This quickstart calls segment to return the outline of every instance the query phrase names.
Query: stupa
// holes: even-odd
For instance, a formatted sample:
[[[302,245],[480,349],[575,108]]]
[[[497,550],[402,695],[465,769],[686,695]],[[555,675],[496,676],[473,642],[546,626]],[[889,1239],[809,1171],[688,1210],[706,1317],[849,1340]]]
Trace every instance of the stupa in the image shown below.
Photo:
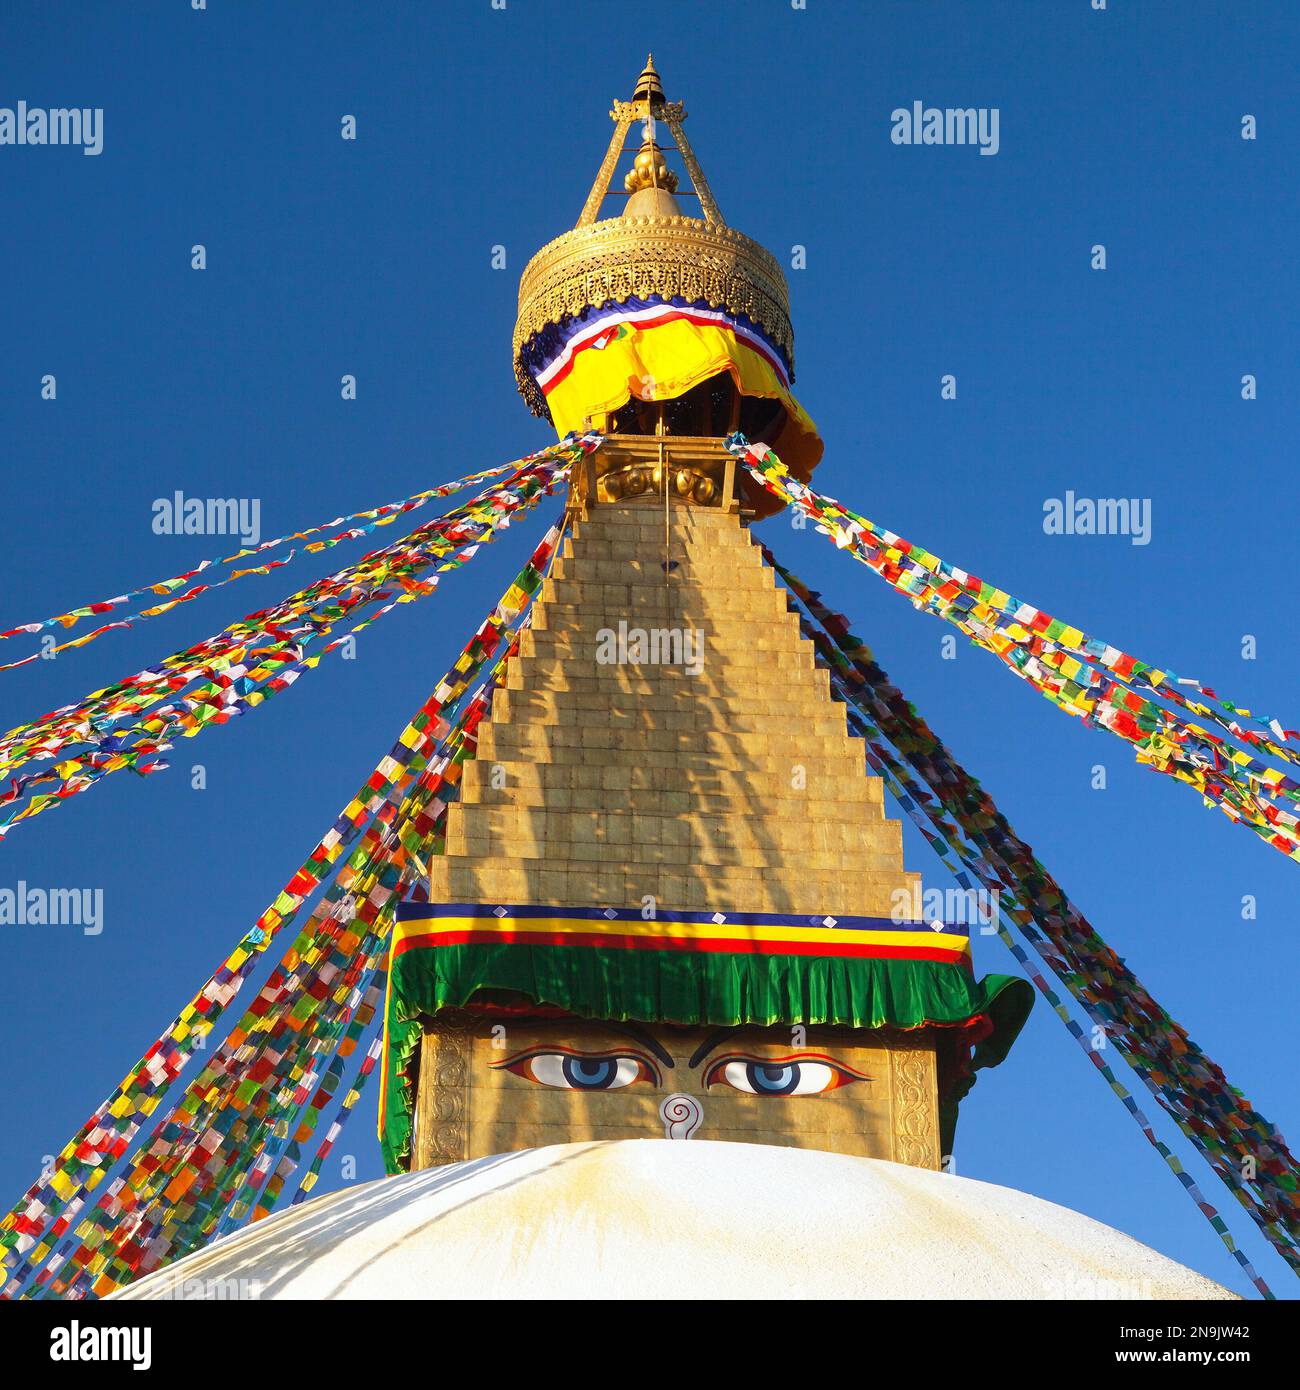
[[[808,478],[823,453],[816,427],[794,396],[794,344],[787,284],[775,258],[724,220],[651,58],[627,101],[614,102],[611,143],[575,227],[540,250],[521,276],[513,362],[523,399],[559,431],[599,430],[606,440],[572,475],[567,537],[479,735],[423,898],[402,904],[391,944],[380,1133],[390,1178],[283,1211],[134,1285],[122,1297],[178,1296],[222,1282],[284,1297],[575,1296],[1229,1297],[1224,1290],[1103,1226],[1048,1203],[946,1173],[959,1107],[981,1069],[1004,1061],[1033,1001],[1025,980],[975,975],[966,925],[917,919],[918,877],[904,867],[900,823],[886,818],[882,792],[749,529],[777,506],[739,475],[722,439],[735,430],[774,447],[797,478]]]

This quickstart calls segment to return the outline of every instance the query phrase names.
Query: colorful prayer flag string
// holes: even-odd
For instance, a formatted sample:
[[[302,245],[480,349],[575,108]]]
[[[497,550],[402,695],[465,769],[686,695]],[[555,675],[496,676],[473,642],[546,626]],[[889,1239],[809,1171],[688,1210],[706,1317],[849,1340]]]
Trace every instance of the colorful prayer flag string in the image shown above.
[[[1300,748],[1287,745],[1298,733],[1223,700],[1210,689],[1144,663],[1019,600],[876,525],[791,476],[771,450],[733,434],[726,443],[757,483],[814,520],[816,528],[881,576],[918,608],[946,619],[1063,710],[1102,727],[1132,744],[1138,761],[1197,789],[1204,801],[1300,863],[1300,816],[1278,804],[1278,798],[1300,807],[1300,782],[1255,758],[1256,750],[1290,763],[1300,763]],[[1146,697],[1142,690],[1217,725],[1245,748]],[[1187,690],[1206,696],[1213,705],[1191,697]]]
[[[1172,1154],[1040,973],[1008,932],[1007,922],[1021,932],[1255,1220],[1278,1253],[1300,1272],[1297,1244],[1297,1165],[1277,1130],[1247,1102],[1106,945],[1006,821],[979,783],[961,767],[883,672],[868,649],[850,632],[847,621],[764,549],[765,554],[802,608],[804,628],[831,674],[833,693],[848,705],[851,727],[865,739],[867,757],[964,889],[979,883],[994,896],[1002,916],[999,933],[1176,1175],[1259,1290],[1271,1298],[1270,1291],[1232,1239],[1225,1224]]]
[[[396,605],[412,601],[434,590],[441,574],[464,564],[520,510],[533,506],[563,479],[571,461],[597,447],[599,435],[570,438],[525,460],[512,476],[464,505],[342,571],[319,580],[274,607],[249,616],[199,644],[0,738],[0,771],[9,774],[9,787],[0,791],[0,839],[15,825],[84,791],[109,774],[128,768],[142,775],[161,770],[176,737],[194,737],[210,724],[223,724],[263,704]],[[348,631],[313,650],[342,620],[381,605]]]
[[[50,1176],[37,1183],[0,1224],[8,1296],[42,1292],[73,1298],[106,1293],[240,1223],[270,1211],[297,1163],[301,1148],[339,1088],[348,1058],[377,1021],[387,934],[397,897],[436,842],[495,677],[511,651],[562,533],[558,524],[548,534],[389,754],[218,973],[62,1152]],[[245,1014],[150,1136],[138,1144],[142,1120],[158,1108],[192,1052],[196,1036],[207,1033],[249,975],[255,958],[333,874],[311,917]],[[376,1063],[373,1040],[324,1144],[331,1144]],[[121,1159],[126,1164],[94,1207],[87,1198]],[[336,872],[332,865],[369,822],[360,842]],[[299,1191],[308,1191],[325,1153],[319,1152]],[[482,677],[484,688],[470,698],[470,687]]]
[[[293,549],[286,558],[235,570],[228,578],[194,586],[179,593],[190,580],[216,566],[226,566],[340,526],[349,528],[332,537],[310,543],[302,548],[309,553],[319,553],[343,542],[366,535],[434,499],[447,497],[479,482],[518,470],[527,460],[522,460],[472,474],[401,500],[339,518],[245,548],[229,556],[207,559],[182,574],[128,591],[122,595],[72,609],[64,613],[0,631],[0,640],[23,635],[34,635],[48,628],[59,627],[69,630],[86,617],[101,616],[149,594],[166,600],[127,618],[104,625],[79,638],[0,666],[0,672],[11,670],[57,652],[82,647],[109,631],[129,627],[138,621],[159,616],[206,593],[248,576],[264,574],[288,564],[298,552]]]

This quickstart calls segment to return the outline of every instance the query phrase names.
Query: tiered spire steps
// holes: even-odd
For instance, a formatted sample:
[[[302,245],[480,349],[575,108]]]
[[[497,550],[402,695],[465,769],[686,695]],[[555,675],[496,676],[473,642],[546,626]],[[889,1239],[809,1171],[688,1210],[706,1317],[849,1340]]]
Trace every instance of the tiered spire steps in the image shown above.
[[[666,909],[888,916],[918,877],[903,870],[900,824],[884,817],[880,782],[866,774],[861,751],[769,569],[735,511],[646,500],[593,506],[575,528],[537,598],[534,621],[479,733],[476,761],[466,766],[460,802],[449,811],[446,854],[432,865],[432,901],[532,901],[567,906],[636,906],[649,897]]]

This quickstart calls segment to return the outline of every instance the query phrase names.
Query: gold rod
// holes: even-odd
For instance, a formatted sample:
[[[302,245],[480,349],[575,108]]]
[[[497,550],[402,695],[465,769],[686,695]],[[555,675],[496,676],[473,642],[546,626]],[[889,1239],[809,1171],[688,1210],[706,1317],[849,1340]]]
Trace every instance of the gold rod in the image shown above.
[[[665,588],[665,620],[671,619],[670,584],[670,530],[668,476],[668,469],[664,439],[664,405],[660,402],[659,407],[658,432],[659,436],[658,447],[661,478],[661,486],[664,502],[665,542],[663,563]]]

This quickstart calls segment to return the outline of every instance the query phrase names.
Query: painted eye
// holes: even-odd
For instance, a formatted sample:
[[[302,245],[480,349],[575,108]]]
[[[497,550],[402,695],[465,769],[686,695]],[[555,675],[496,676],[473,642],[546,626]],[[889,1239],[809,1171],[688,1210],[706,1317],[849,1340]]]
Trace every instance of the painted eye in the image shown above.
[[[583,1054],[564,1051],[541,1051],[527,1054],[494,1065],[534,1082],[554,1088],[590,1091],[619,1089],[641,1081],[658,1082],[657,1074],[647,1061],[633,1054]]]
[[[742,1093],[766,1096],[783,1096],[818,1094],[867,1078],[838,1063],[817,1057],[798,1057],[771,1059],[733,1057],[718,1059],[709,1069],[705,1082],[706,1086],[721,1082]]]

